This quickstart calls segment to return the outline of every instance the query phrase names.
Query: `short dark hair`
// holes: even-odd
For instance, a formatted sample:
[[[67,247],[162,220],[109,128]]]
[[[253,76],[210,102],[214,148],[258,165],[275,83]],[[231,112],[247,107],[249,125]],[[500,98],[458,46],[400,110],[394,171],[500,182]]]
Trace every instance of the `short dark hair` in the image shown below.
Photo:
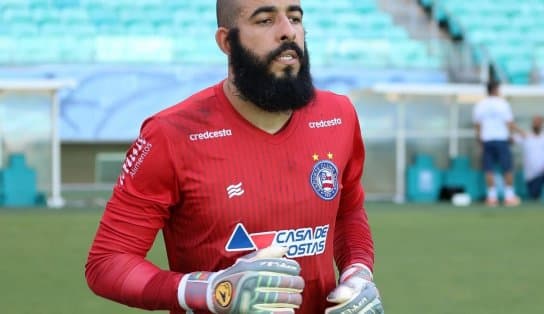
[[[500,82],[495,80],[492,80],[487,83],[487,91],[488,95],[494,94],[498,89],[500,85]]]
[[[217,27],[233,28],[235,26],[235,22],[237,17],[239,13],[239,0],[217,0],[216,5]]]

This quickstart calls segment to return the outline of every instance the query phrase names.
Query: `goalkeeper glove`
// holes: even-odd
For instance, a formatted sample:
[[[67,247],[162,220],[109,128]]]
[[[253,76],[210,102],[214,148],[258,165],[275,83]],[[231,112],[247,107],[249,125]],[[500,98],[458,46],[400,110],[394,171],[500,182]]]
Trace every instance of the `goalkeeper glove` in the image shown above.
[[[286,252],[287,248],[279,247],[269,247],[237,259],[233,265],[223,270],[216,272],[196,272],[185,274],[180,282],[178,289],[178,299],[182,308],[188,311],[205,310],[217,313],[294,313],[294,309],[299,307],[302,301],[301,293],[304,287],[304,281],[300,274],[300,265],[292,259],[282,258]]]
[[[333,303],[339,304],[326,309],[325,314],[331,314],[356,313],[363,314],[382,314],[384,312],[379,293],[375,285],[372,281],[372,273],[367,267],[362,264],[353,264],[346,269],[342,274],[340,278],[339,285],[327,296],[327,301]]]

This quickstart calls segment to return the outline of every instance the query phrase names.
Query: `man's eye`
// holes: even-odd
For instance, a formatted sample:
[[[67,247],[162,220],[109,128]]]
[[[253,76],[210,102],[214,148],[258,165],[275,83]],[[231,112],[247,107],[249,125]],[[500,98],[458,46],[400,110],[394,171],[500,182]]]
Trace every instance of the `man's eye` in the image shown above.
[[[298,17],[291,17],[290,19],[291,23],[296,24],[298,24],[302,22],[302,19]]]
[[[272,23],[272,19],[270,18],[265,18],[267,19],[262,19],[257,21],[257,24],[268,24]]]

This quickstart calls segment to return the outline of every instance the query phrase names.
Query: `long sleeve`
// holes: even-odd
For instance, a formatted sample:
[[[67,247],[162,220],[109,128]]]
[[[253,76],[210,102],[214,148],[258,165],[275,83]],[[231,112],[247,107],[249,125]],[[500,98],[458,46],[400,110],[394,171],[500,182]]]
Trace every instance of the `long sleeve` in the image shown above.
[[[169,218],[169,207],[177,201],[176,182],[168,152],[168,142],[157,123],[149,119],[142,128],[141,134],[129,150],[118,182],[114,188],[113,195],[107,204],[89,253],[85,273],[88,284],[92,291],[101,296],[129,306],[152,310],[180,310],[177,298],[177,288],[182,274],[159,269],[145,258],[165,220]]]
[[[341,270],[353,263],[362,263],[372,270],[374,265],[374,245],[366,213],[364,209],[364,191],[361,182],[362,177],[365,153],[359,123],[354,110],[355,117],[355,121],[353,133],[353,145],[351,157],[344,171],[342,182],[342,191],[340,205],[337,217],[334,239],[335,247],[335,259],[339,269]]]
[[[146,260],[145,256],[152,244],[156,230],[130,222],[123,210],[116,207],[110,203],[101,221],[86,264],[86,276],[89,287],[97,294],[104,297],[130,306],[152,310],[167,309],[178,309],[177,298],[177,287],[182,274],[162,270]]]

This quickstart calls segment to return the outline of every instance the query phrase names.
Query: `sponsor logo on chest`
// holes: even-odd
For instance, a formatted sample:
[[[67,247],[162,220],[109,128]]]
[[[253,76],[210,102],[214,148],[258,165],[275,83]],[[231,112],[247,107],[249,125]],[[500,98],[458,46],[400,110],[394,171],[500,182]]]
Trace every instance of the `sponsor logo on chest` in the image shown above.
[[[342,119],[340,118],[334,118],[327,120],[313,121],[309,122],[308,125],[310,129],[316,129],[333,127],[342,125]]]
[[[327,238],[329,229],[329,224],[325,225],[313,227],[306,227],[295,229],[278,230],[255,233],[248,233],[243,224],[239,223],[235,228],[228,241],[225,247],[226,251],[232,252],[241,251],[245,251],[261,249],[273,245],[287,247],[288,249],[286,256],[290,258],[317,255],[321,254],[325,251]]]
[[[231,129],[223,129],[219,130],[212,130],[206,131],[199,133],[194,133],[189,135],[189,139],[192,141],[203,141],[222,138],[226,137],[230,137],[233,134]]]

